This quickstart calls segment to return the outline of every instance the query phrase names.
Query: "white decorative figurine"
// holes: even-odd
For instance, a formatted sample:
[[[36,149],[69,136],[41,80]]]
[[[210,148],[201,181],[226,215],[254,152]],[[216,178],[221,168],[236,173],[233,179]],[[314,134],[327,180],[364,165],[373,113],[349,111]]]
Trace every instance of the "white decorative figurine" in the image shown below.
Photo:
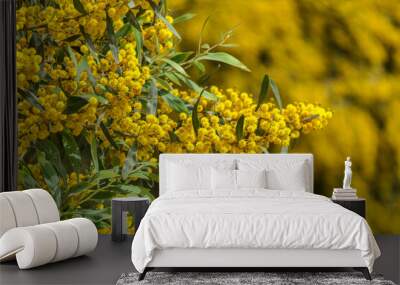
[[[352,172],[351,168],[352,164],[350,157],[347,157],[347,158],[344,164],[345,164],[344,178],[343,183],[343,189],[351,189]]]

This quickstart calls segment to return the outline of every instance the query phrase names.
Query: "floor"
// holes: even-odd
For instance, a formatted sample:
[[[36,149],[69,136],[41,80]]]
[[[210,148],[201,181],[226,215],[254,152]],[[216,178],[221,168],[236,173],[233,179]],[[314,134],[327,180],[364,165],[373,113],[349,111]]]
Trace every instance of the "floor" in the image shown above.
[[[115,284],[121,273],[135,271],[130,260],[130,251],[131,239],[118,243],[112,242],[110,236],[99,236],[99,243],[97,249],[89,255],[28,270],[18,270],[15,262],[4,263],[0,265],[0,285],[27,284]],[[376,261],[374,271],[383,274],[385,278],[393,281],[398,284],[400,283],[400,236],[381,236],[377,235],[376,239],[382,251],[382,257]]]
[[[122,273],[135,271],[130,259],[130,253],[131,239],[126,241],[117,243],[111,241],[111,236],[105,235],[100,235],[98,245],[95,251],[87,256],[83,256],[68,260],[43,266],[28,270],[19,270],[15,262],[0,264],[0,285],[27,284],[81,284],[115,284]]]

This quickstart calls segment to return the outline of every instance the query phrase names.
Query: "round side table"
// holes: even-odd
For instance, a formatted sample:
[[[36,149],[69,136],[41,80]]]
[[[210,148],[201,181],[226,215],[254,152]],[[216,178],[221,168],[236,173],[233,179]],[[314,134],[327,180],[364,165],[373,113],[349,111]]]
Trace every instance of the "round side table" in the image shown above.
[[[135,225],[135,230],[137,230],[141,221],[145,214],[150,204],[150,200],[146,198],[136,197],[127,197],[123,198],[113,198],[112,201],[112,241],[122,241],[126,239],[127,233],[127,213],[130,213],[134,219]]]

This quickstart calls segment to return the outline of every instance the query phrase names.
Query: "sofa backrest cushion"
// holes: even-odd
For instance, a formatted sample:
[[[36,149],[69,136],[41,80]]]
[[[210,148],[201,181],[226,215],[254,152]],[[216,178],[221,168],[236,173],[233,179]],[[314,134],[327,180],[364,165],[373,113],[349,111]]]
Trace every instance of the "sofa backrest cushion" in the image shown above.
[[[7,231],[12,228],[30,226],[46,223],[59,221],[60,219],[59,213],[55,202],[50,194],[46,190],[40,189],[28,189],[30,190],[20,191],[4,192],[0,193],[0,237]]]

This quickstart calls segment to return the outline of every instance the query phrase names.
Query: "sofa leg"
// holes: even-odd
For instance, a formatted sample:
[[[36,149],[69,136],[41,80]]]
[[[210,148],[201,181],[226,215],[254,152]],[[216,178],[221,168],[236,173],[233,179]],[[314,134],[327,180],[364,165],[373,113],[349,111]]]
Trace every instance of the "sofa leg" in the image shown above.
[[[139,274],[138,281],[142,281],[145,277],[146,274],[148,270],[146,267],[143,272]]]
[[[353,269],[356,269],[354,270],[360,271],[362,272],[366,280],[372,280],[371,276],[367,267],[358,267]]]

